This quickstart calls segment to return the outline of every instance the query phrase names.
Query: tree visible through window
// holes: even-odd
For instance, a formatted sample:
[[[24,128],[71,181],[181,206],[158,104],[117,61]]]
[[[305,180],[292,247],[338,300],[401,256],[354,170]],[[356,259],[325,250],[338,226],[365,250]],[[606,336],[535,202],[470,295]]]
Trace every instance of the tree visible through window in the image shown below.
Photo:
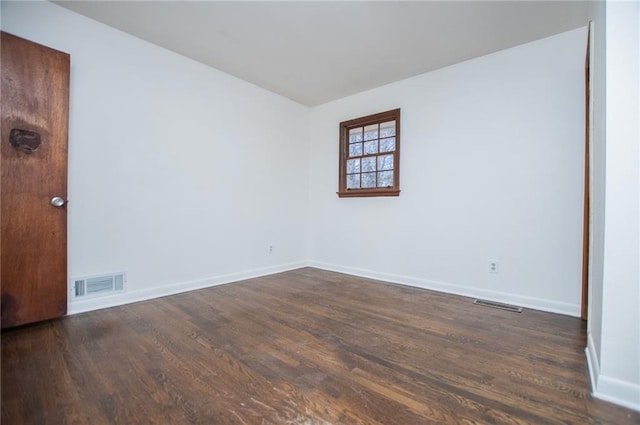
[[[399,185],[399,157],[400,135],[400,109],[393,110],[351,120],[340,123],[340,152],[338,197],[398,196],[400,192]]]

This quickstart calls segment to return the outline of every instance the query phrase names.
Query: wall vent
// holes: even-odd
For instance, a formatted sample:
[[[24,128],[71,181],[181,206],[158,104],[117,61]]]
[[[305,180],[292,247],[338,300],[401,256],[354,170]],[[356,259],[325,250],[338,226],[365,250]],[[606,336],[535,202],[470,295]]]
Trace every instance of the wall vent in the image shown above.
[[[472,303],[483,306],[496,308],[513,312],[520,313],[524,310],[521,307],[488,300],[476,299]]]
[[[73,299],[80,299],[97,297],[110,295],[116,292],[124,291],[126,277],[125,273],[118,273],[114,274],[72,279],[70,291]]]

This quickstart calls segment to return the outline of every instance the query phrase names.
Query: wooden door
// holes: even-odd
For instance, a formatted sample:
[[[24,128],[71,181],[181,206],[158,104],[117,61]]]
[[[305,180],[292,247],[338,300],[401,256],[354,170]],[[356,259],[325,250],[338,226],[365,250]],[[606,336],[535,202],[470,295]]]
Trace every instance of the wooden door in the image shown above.
[[[69,55],[3,32],[0,39],[1,51],[1,102],[1,151],[0,210],[1,232],[0,237],[1,259],[1,328],[5,328],[62,316],[67,311],[67,257],[66,224],[68,114],[70,59]],[[58,207],[51,200],[57,196]]]

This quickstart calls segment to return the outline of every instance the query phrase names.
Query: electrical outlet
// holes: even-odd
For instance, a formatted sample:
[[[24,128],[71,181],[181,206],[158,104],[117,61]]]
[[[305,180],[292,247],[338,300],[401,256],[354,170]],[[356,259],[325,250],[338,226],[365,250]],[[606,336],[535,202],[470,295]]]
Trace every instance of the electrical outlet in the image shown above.
[[[269,245],[268,250],[269,254],[272,254],[273,253],[273,249],[274,249],[273,245]]]
[[[498,272],[498,262],[495,260],[489,260],[489,273],[497,274]]]

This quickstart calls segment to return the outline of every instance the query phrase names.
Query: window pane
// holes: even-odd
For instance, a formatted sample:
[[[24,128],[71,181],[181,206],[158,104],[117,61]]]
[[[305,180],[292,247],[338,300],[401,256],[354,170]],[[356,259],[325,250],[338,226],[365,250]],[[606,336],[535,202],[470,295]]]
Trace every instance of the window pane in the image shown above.
[[[366,158],[362,158],[362,170],[363,172],[367,172],[376,171],[376,157],[370,157]]]
[[[378,172],[378,187],[392,187],[393,185],[393,171],[381,171],[383,172]]]
[[[378,127],[377,123],[372,125],[366,126],[364,129],[364,140],[370,140],[377,139],[378,137]]]
[[[363,173],[362,176],[362,188],[371,188],[376,187],[376,173],[374,172],[372,173]]]
[[[347,161],[347,173],[350,174],[355,173],[359,173],[360,171],[360,159],[353,159]]]
[[[396,124],[395,120],[393,121],[386,122],[380,124],[380,138],[385,137],[395,136]]]
[[[354,174],[350,175],[347,175],[347,189],[356,189],[360,188],[360,174]]]
[[[380,152],[391,152],[395,151],[395,137],[390,137],[392,138],[382,139],[380,141]]]
[[[378,156],[378,170],[392,170],[393,168],[393,155],[381,155],[383,156]],[[367,171],[369,170],[364,170]]]
[[[362,154],[362,150],[363,148],[362,143],[355,143],[349,145],[349,156],[352,157],[357,156],[361,156]]]
[[[374,141],[369,141],[364,143],[364,153],[367,154],[374,154],[378,152],[378,140],[372,140]]]
[[[350,129],[349,132],[349,143],[361,142],[362,140],[362,133],[363,129],[364,128],[360,127],[358,128]]]

